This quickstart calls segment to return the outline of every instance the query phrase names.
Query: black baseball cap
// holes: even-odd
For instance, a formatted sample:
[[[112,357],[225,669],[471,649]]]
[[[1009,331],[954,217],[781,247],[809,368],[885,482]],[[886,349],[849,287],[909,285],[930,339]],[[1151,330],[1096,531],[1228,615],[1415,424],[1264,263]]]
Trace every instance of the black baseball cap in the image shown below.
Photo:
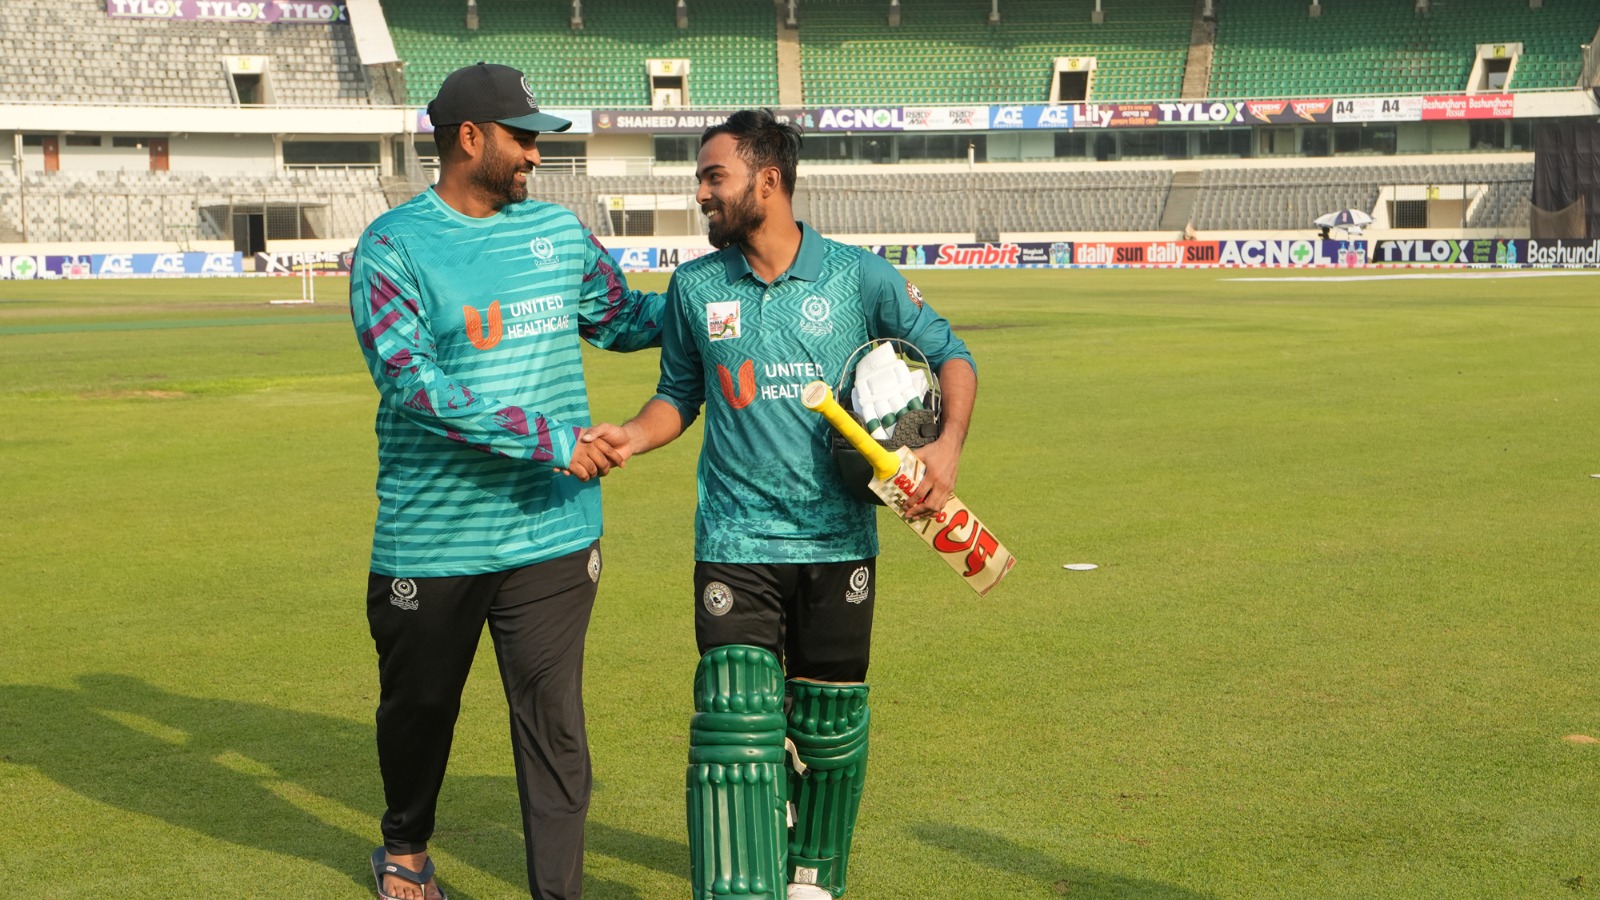
[[[427,110],[430,121],[435,127],[457,125],[467,122],[493,122],[532,132],[564,132],[572,126],[570,121],[540,112],[537,101],[524,75],[510,66],[480,62],[457,70],[447,76]]]

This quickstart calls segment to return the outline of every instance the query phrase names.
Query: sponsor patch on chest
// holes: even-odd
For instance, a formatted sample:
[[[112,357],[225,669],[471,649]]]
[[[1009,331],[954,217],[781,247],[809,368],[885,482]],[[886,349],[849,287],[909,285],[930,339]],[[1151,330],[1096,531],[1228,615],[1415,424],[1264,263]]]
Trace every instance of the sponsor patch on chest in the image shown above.
[[[708,302],[706,308],[706,321],[708,340],[712,341],[733,340],[740,336],[742,329],[739,300]]]

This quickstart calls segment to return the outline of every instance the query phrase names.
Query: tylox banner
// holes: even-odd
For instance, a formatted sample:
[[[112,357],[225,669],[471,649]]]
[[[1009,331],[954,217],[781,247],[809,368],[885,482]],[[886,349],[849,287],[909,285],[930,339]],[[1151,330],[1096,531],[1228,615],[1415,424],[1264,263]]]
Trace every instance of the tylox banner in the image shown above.
[[[1528,263],[1528,241],[1520,239],[1403,239],[1375,241],[1370,259],[1373,264],[1427,264],[1516,266]]]
[[[261,24],[328,24],[348,22],[349,18],[345,0],[106,0],[106,12],[110,17],[186,21],[207,21]]]

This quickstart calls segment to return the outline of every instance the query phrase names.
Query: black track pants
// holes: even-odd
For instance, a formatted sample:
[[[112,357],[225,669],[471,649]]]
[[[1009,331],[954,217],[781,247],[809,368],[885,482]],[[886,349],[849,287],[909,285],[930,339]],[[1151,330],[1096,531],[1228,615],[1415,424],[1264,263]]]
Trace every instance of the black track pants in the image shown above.
[[[507,572],[443,578],[402,578],[373,574],[369,578],[368,617],[379,660],[380,700],[377,711],[377,741],[387,809],[380,823],[386,848],[393,854],[422,852],[434,830],[436,809],[464,687],[485,623],[489,627],[509,708],[512,743],[526,843],[529,884],[535,900],[577,900],[581,895],[584,827],[592,781],[582,702],[583,646],[598,584],[599,544],[576,553]]]

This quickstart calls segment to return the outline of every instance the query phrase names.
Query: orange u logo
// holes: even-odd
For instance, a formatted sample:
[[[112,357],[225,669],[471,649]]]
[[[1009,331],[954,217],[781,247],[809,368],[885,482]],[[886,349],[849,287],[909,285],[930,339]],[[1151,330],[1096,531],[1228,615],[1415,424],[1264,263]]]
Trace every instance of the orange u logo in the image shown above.
[[[471,306],[463,307],[466,334],[474,347],[480,350],[489,350],[498,344],[502,336],[502,319],[499,302],[494,300],[488,310],[488,326],[486,331],[482,319],[477,309]]]
[[[730,407],[737,410],[747,407],[755,398],[758,390],[752,360],[747,359],[739,367],[738,374],[739,378],[737,390],[734,384],[732,375],[726,367],[718,363],[717,370],[722,391]]]

